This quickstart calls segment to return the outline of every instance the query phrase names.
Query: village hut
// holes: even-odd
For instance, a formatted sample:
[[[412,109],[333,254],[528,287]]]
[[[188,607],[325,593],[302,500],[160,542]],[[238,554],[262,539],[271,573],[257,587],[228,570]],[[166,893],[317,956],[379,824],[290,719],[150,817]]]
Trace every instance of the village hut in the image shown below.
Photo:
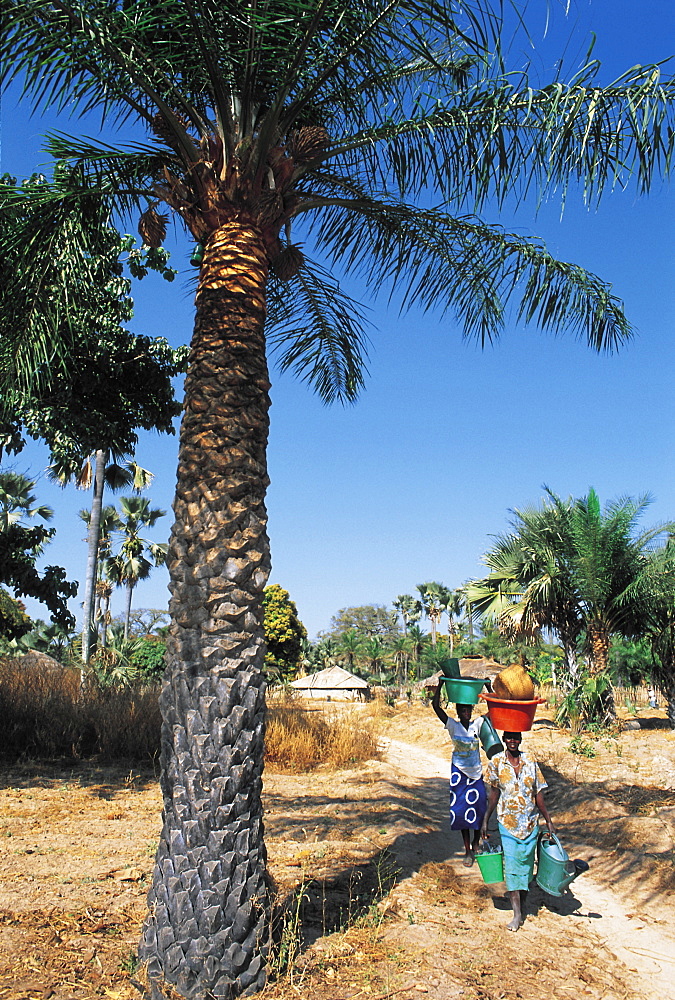
[[[370,688],[367,682],[338,666],[333,666],[312,674],[297,679],[291,683],[291,687],[300,692],[303,697],[315,699],[332,700],[367,700],[370,696]]]
[[[460,658],[459,663],[461,676],[492,680],[498,674],[504,669],[503,665],[488,657],[478,656],[469,656]]]

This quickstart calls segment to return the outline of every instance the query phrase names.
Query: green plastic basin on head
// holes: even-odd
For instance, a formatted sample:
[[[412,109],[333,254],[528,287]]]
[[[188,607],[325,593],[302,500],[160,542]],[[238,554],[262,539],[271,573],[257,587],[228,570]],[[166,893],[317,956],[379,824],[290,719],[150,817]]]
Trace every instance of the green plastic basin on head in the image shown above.
[[[476,854],[475,859],[479,867],[484,883],[491,883],[503,881],[504,876],[503,867],[503,854],[502,851],[484,854]]]
[[[473,678],[445,678],[444,676],[443,680],[448,701],[455,704],[468,704],[473,705],[478,703],[479,699],[479,694],[485,684],[485,680]]]

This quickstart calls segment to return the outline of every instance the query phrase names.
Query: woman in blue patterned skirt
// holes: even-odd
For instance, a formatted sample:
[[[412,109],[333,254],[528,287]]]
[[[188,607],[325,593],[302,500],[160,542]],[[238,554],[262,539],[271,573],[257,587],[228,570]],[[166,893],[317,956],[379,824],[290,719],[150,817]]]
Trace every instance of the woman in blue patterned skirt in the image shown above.
[[[440,704],[442,680],[439,681],[431,702],[434,711],[449,733],[453,744],[452,764],[450,782],[450,811],[451,829],[461,831],[465,850],[464,866],[469,867],[474,864],[474,855],[479,843],[481,827],[487,804],[487,792],[483,781],[479,745],[480,730],[483,724],[482,715],[471,721],[473,705],[459,703],[455,706],[458,720],[449,717]]]

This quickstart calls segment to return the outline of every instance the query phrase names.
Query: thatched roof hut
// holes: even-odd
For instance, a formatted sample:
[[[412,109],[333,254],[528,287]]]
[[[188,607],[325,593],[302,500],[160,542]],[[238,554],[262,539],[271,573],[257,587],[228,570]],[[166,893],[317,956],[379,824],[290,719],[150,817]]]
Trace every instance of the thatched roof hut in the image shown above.
[[[465,677],[472,677],[491,680],[504,669],[505,666],[488,657],[478,656],[468,656],[460,659],[459,662],[461,675]]]
[[[370,688],[367,682],[338,666],[333,666],[312,674],[299,678],[291,683],[291,687],[300,692],[304,697],[328,700],[367,700],[370,695]]]

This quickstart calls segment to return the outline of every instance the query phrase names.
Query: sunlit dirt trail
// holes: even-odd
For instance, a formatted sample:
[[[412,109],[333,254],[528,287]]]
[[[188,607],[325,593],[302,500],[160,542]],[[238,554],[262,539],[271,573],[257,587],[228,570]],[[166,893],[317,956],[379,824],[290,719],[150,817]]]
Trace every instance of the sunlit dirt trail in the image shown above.
[[[586,929],[592,932],[609,965],[617,959],[636,974],[635,996],[643,996],[649,1000],[673,1000],[675,996],[675,929],[664,908],[662,913],[656,903],[641,912],[623,898],[618,884],[605,884],[591,871],[578,878],[571,887],[572,891],[559,900],[548,897],[554,911],[559,908],[564,915],[565,926],[560,925],[561,941],[569,936],[569,921],[578,930]],[[391,766],[413,778],[435,779],[449,777],[450,765],[448,760],[408,743],[395,739],[383,738],[382,745],[386,760]],[[438,832],[448,839],[449,857],[457,864],[463,853],[460,834],[449,830],[449,824]],[[529,916],[520,933],[531,948],[541,910],[535,917]],[[420,804],[424,806],[429,794],[422,779],[419,790]],[[556,808],[555,795],[550,795],[548,801],[553,816]],[[435,790],[432,802],[428,803],[430,813],[438,806]],[[503,891],[501,883],[490,887],[496,893]],[[474,867],[471,872],[479,883],[481,877]],[[534,890],[541,896],[541,890]]]

